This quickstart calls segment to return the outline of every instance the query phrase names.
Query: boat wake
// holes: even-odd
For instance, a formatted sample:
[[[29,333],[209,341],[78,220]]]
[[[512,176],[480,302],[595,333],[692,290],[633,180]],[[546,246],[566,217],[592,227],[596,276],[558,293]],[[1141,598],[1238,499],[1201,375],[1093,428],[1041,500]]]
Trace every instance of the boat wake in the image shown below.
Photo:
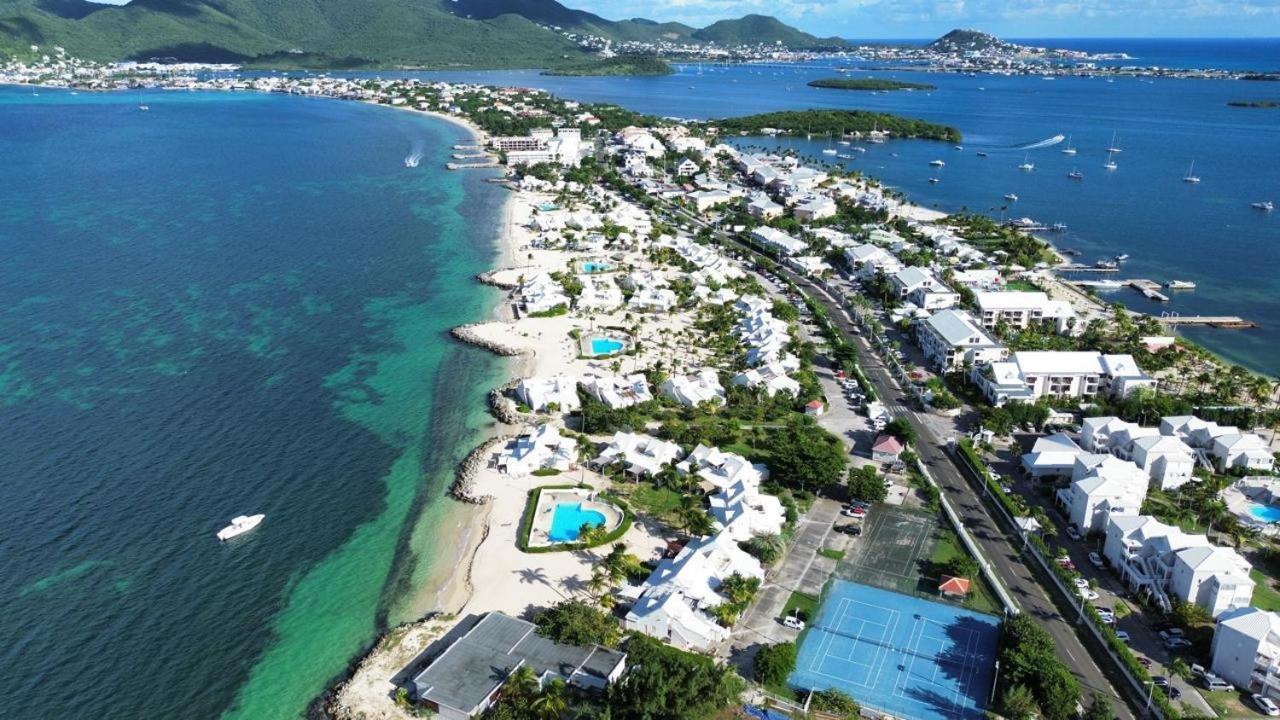
[[[422,153],[415,153],[405,157],[404,162],[405,166],[409,168],[417,167],[422,157]]]
[[[1012,149],[1025,150],[1034,150],[1053,146],[1062,142],[1066,139],[1064,135],[1059,134],[1049,138],[1027,144],[1013,146]]]

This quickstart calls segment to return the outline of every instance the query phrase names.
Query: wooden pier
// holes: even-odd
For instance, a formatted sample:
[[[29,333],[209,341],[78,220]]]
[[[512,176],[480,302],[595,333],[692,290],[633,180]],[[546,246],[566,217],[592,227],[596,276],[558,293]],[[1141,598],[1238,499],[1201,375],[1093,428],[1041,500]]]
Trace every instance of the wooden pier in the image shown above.
[[[1238,316],[1194,316],[1164,315],[1158,316],[1152,315],[1151,317],[1164,325],[1175,326],[1205,326],[1228,329],[1244,329],[1260,327],[1257,322],[1244,319]]]
[[[474,144],[456,144],[452,146],[454,150],[464,151],[473,150],[484,150],[483,146]]]
[[[1159,291],[1160,284],[1148,279],[1128,279],[1130,280],[1124,281],[1126,285],[1140,292],[1149,299],[1161,302],[1169,302],[1169,297]]]
[[[1052,269],[1061,272],[1088,273],[1114,273],[1119,271],[1119,267],[1098,267],[1091,265],[1087,265],[1076,263],[1068,263],[1070,264],[1059,265]]]
[[[467,160],[481,158],[488,158],[489,156],[485,153],[456,153],[452,154],[452,159],[463,160]]]

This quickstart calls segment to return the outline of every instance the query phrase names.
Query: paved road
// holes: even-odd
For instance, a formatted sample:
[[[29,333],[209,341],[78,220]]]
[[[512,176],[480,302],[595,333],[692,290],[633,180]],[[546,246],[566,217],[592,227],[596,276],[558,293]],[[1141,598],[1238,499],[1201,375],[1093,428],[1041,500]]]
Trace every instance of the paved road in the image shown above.
[[[1019,555],[1017,540],[1006,535],[986,509],[981,499],[943,450],[948,438],[938,438],[931,425],[909,408],[914,403],[892,380],[889,371],[879,360],[853,324],[844,308],[816,283],[779,265],[780,272],[826,309],[830,318],[845,338],[858,344],[863,369],[882,402],[892,408],[897,416],[910,418],[921,432],[917,452],[973,536],[1022,611],[1036,618],[1052,635],[1065,662],[1082,684],[1086,698],[1095,692],[1111,699],[1116,716],[1121,720],[1132,720],[1135,716],[1126,703],[1127,696],[1122,697],[1086,649],[1069,619],[1063,617]],[[680,216],[700,227],[711,227],[700,218],[680,209],[668,206]],[[739,246],[733,237],[712,228],[718,239],[726,245]]]

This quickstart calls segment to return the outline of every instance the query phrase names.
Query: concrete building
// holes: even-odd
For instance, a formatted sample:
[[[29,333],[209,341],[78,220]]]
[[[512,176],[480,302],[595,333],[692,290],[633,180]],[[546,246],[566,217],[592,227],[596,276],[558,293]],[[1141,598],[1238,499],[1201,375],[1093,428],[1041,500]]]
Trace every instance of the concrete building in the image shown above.
[[[496,612],[485,615],[460,638],[454,642],[411,680],[417,701],[435,712],[443,720],[464,720],[480,716],[492,705],[502,687],[514,671],[523,666],[532,668],[541,686],[556,677],[575,687],[593,690],[603,689],[623,675],[626,668],[626,653],[596,645],[575,646],[556,643],[538,634],[532,623]]]
[[[1220,615],[1213,637],[1210,671],[1236,687],[1251,692],[1256,692],[1273,699],[1280,699],[1280,614],[1251,607],[1242,607]]]
[[[685,407],[695,407],[704,403],[724,404],[725,392],[719,381],[718,373],[713,369],[708,368],[693,374],[673,376],[665,381],[659,390]]]
[[[751,236],[753,240],[777,252],[781,255],[800,255],[807,251],[807,244],[800,240],[795,238],[788,234],[770,227],[764,226],[752,231]]]
[[[935,369],[947,371],[959,368],[967,364],[975,365],[991,363],[1005,359],[1008,354],[1006,349],[974,322],[971,316],[962,311],[948,309],[935,313],[917,325],[917,340],[926,358]]]
[[[1069,302],[1050,300],[1044,292],[1019,291],[1001,292],[975,292],[975,299],[980,311],[980,321],[984,327],[994,328],[1001,322],[1016,328],[1026,328],[1033,325],[1045,326],[1058,333],[1067,333],[1074,328],[1076,315]]]
[[[1149,480],[1145,473],[1131,463],[1107,456],[1096,462],[1091,462],[1091,456],[1076,456],[1071,485],[1058,491],[1056,499],[1071,523],[1084,535],[1106,531],[1111,517],[1138,516],[1147,493]]]
[[[554,407],[556,412],[570,412],[580,409],[580,400],[577,393],[578,379],[564,376],[555,377],[531,377],[521,379],[514,391],[516,398],[535,412],[548,412]]]
[[[997,406],[1009,401],[1033,402],[1042,397],[1088,397],[1099,394],[1122,397],[1140,388],[1154,388],[1158,382],[1142,371],[1130,355],[1103,355],[1095,351],[1034,351],[1013,353],[1008,361],[993,363],[984,368],[976,368],[970,377],[982,390],[988,401]]]

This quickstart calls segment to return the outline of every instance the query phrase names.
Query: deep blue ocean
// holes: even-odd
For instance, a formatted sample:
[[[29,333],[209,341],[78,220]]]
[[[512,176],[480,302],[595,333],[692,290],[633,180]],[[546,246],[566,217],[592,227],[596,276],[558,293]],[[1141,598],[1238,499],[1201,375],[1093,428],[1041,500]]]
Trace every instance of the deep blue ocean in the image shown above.
[[[412,597],[440,546],[432,525],[454,521],[442,498],[456,464],[484,422],[483,393],[497,378],[498,362],[447,337],[449,327],[486,316],[495,297],[471,278],[491,265],[502,190],[481,181],[486,173],[449,173],[441,167],[465,133],[443,122],[355,103],[251,94],[146,93],[143,113],[137,95],[0,88],[0,501],[5,516],[0,541],[0,718],[294,718],[385,626],[432,608]],[[234,515],[260,512],[268,517],[257,531],[224,545],[213,536]],[[418,169],[403,166],[411,150],[426,153]]]
[[[1280,373],[1280,214],[1251,209],[1253,201],[1280,202],[1280,110],[1227,107],[1230,100],[1280,99],[1280,83],[1246,81],[1009,77],[901,72],[858,72],[851,75],[898,78],[937,85],[934,92],[858,92],[807,87],[808,80],[832,76],[833,61],[788,67],[685,65],[671,76],[619,78],[542,76],[536,71],[428,73],[428,77],[538,87],[583,101],[609,102],[660,116],[708,118],[812,107],[868,109],[927,119],[957,127],[964,137],[962,152],[940,142],[902,140],[875,146],[843,163],[898,189],[919,204],[949,212],[965,210],[1067,224],[1069,231],[1051,239],[1060,247],[1079,250],[1085,262],[1123,253],[1132,256],[1118,276],[1196,282],[1198,289],[1173,293],[1170,304],[1156,304],[1127,289],[1108,292],[1104,296],[1145,312],[1241,316],[1262,324],[1255,330],[1187,329],[1184,334],[1232,361],[1277,377]],[[1092,40],[1039,42],[1098,51],[1116,49],[1157,58],[1223,67],[1280,67],[1280,40],[1200,41]],[[1069,135],[1077,156],[1062,155],[1064,144],[1028,152],[1016,149],[1059,134]],[[821,161],[826,138],[777,140]],[[1114,172],[1103,170],[1113,133],[1122,149]],[[1201,184],[1181,182],[1193,161]],[[1037,167],[1028,174],[1016,168],[1025,158]],[[947,163],[940,173],[927,164],[935,158]],[[1067,178],[1072,169],[1084,173],[1082,182]],[[1020,196],[1012,205],[1002,199],[1008,192]]]

